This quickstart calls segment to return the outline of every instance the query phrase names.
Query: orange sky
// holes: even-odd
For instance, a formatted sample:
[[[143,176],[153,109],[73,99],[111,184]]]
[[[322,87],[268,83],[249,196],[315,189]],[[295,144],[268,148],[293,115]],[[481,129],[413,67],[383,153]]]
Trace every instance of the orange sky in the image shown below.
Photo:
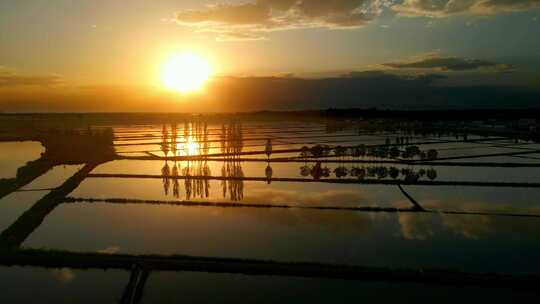
[[[311,1],[299,0],[204,1],[188,0],[133,1],[99,0],[34,0],[30,1],[1,1],[0,9],[0,111],[87,110],[106,110],[110,108],[127,111],[138,108],[137,102],[152,100],[185,101],[179,105],[185,109],[186,96],[166,92],[162,76],[163,66],[170,58],[185,52],[194,53],[210,62],[216,76],[290,76],[314,78],[343,75],[353,71],[381,71],[398,75],[412,75],[443,74],[450,83],[538,86],[540,65],[540,13],[538,1],[532,0],[507,1],[487,0],[472,0],[455,7],[450,0],[437,1],[391,0],[386,1],[366,0]],[[202,91],[189,100],[234,99],[230,96],[218,96],[224,90]],[[152,105],[148,103],[144,109],[153,110]],[[250,87],[259,93],[258,98],[265,92]],[[229,107],[221,102],[220,109]]]

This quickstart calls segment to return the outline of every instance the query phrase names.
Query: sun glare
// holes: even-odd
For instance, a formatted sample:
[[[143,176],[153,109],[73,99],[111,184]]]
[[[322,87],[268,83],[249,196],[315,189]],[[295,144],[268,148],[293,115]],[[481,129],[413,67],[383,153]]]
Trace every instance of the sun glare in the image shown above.
[[[178,91],[183,93],[187,93],[200,90],[212,75],[212,69],[208,61],[198,55],[189,53],[187,54],[178,55],[171,58],[164,64],[162,72],[162,79],[165,86],[170,89]]]
[[[197,142],[189,141],[188,141],[185,146],[185,151],[187,155],[198,155],[199,153],[199,145]]]

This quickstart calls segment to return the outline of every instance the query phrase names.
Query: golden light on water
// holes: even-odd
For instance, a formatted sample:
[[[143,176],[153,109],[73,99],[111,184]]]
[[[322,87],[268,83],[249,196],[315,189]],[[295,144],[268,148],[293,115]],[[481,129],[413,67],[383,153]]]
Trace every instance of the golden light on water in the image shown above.
[[[187,142],[185,144],[185,151],[187,155],[199,155],[200,153],[200,145],[198,142],[191,138],[189,138]]]
[[[188,93],[200,90],[210,78],[212,76],[213,70],[209,62],[205,58],[193,53],[184,53],[186,54],[177,55],[166,61],[162,69],[162,81],[167,88],[184,93]]]

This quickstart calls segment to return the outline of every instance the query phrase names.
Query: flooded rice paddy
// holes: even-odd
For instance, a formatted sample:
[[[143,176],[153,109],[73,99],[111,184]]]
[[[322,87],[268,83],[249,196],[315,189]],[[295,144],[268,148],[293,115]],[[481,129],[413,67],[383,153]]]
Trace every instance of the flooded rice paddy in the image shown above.
[[[113,126],[116,158],[95,164],[85,175],[77,176],[88,164],[55,165],[38,178],[0,199],[0,225],[2,242],[30,252],[52,251],[61,254],[92,254],[116,256],[176,256],[213,257],[238,260],[312,263],[316,265],[334,264],[385,269],[441,269],[475,274],[492,273],[527,275],[540,273],[540,152],[538,144],[497,136],[438,134],[411,134],[400,132],[367,132],[353,128],[333,129],[324,124],[274,123],[238,123],[216,124],[193,122],[179,125]],[[73,266],[45,268],[35,267],[1,267],[0,276],[16,282],[28,275],[40,298],[84,302],[88,286],[100,291],[101,302],[124,301],[127,293],[143,302],[163,302],[165,298],[194,302],[226,302],[243,294],[248,301],[275,302],[275,298],[243,293],[242,289],[251,288],[270,294],[269,286],[277,286],[283,294],[299,294],[313,302],[332,302],[332,294],[341,293],[345,299],[373,299],[383,291],[410,292],[404,285],[394,282],[369,282],[290,277],[255,276],[227,273],[149,271],[95,270],[82,271]],[[32,142],[1,143],[1,178],[14,178],[18,168],[40,156],[41,150]],[[509,297],[511,292],[467,286],[474,295],[499,293],[502,298]],[[220,297],[208,296],[202,286],[213,285]],[[451,293],[454,287],[437,286],[432,293]],[[23,293],[11,290],[7,297],[17,298]]]
[[[0,178],[8,178],[15,177],[18,169],[28,162],[39,158],[41,153],[45,151],[44,147],[38,142],[27,141],[25,142],[0,142]]]

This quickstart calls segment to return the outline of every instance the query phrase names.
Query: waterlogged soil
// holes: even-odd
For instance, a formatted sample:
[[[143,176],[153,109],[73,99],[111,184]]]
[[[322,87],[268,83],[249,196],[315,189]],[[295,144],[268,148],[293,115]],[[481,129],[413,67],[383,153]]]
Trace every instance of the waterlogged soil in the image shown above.
[[[456,159],[420,164],[351,163],[356,160],[382,160],[372,156],[327,156],[322,163],[300,157],[300,152],[271,153],[281,149],[299,149],[305,146],[321,145],[344,146],[395,143],[403,134],[361,134],[352,129],[327,131],[324,125],[276,124],[252,123],[232,127],[227,133],[229,140],[220,135],[222,125],[204,126],[191,127],[187,130],[180,124],[174,138],[170,126],[153,126],[116,128],[115,150],[124,158],[99,165],[68,196],[79,200],[60,204],[42,217],[40,224],[22,244],[23,248],[64,250],[82,252],[145,254],[183,254],[197,256],[242,258],[282,261],[333,263],[389,268],[438,269],[516,274],[540,273],[540,189],[526,186],[503,187],[458,185],[463,182],[519,183],[540,183],[539,153],[493,156],[489,154],[535,151],[538,147],[529,143],[469,136],[469,142],[454,142],[460,138],[445,136],[409,136],[408,141],[419,143],[420,150],[436,149],[440,158],[451,157]],[[414,284],[378,283],[182,272],[151,272],[147,282],[142,303],[165,302],[228,302],[241,298],[247,302],[270,303],[300,297],[304,302],[321,303],[349,300],[420,299],[426,295],[444,295],[440,301],[454,303],[465,291],[473,299],[482,299],[487,296],[508,299],[529,294],[514,294],[509,290],[443,287],[426,289]],[[19,286],[30,286],[44,302],[114,302],[119,300],[131,274],[127,271],[115,271],[0,267],[0,280],[7,283],[6,299],[25,300]],[[56,166],[21,190],[0,199],[0,230],[5,229],[53,188],[58,187],[82,166]],[[452,186],[430,185],[404,185],[408,198],[396,185],[328,183],[324,180],[358,180],[358,170],[373,171],[365,180],[388,181],[404,179],[406,174],[418,173],[421,181],[457,182]],[[7,154],[0,154],[0,177],[13,177],[18,166],[38,157],[42,151],[33,144],[25,148],[12,146]],[[491,166],[448,166],[448,162],[502,163],[531,164],[531,167]],[[206,160],[201,154],[240,152],[262,152],[255,155],[231,155]],[[198,161],[165,161],[158,156],[200,156]],[[411,198],[425,210],[413,212]],[[351,210],[364,207],[378,208],[379,212]],[[323,169],[329,174],[315,177],[315,171]],[[399,173],[396,178],[387,174],[391,168]],[[188,206],[186,202],[198,202],[201,206]],[[291,162],[274,162],[278,157]],[[17,148],[28,152],[19,156]],[[88,286],[92,286],[92,294],[88,296]]]

